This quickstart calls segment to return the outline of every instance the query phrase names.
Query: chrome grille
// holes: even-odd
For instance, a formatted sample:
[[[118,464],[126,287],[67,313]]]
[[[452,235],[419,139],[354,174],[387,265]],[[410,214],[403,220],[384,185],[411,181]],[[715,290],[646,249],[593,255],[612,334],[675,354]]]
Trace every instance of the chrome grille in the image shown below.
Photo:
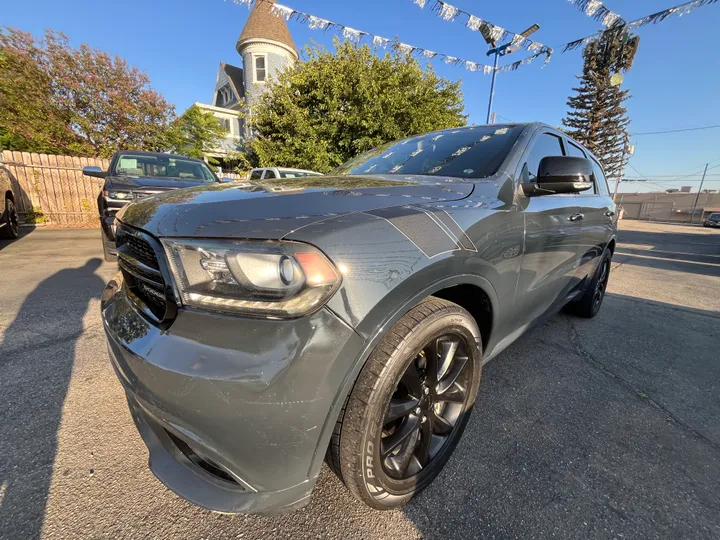
[[[172,321],[176,313],[176,302],[167,284],[163,273],[164,263],[164,256],[160,244],[150,236],[140,231],[122,225],[117,228],[116,235],[116,243],[118,255],[118,263],[127,287],[132,294],[130,296],[143,313],[149,316],[155,323],[167,323]]]

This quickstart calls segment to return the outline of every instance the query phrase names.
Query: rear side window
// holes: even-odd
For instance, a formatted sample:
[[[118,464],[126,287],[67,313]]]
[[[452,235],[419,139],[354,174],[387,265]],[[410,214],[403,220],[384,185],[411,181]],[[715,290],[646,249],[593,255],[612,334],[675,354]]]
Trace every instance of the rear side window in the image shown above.
[[[601,166],[593,159],[590,161],[592,162],[595,179],[596,189],[602,194],[609,197],[609,187],[603,171]]]
[[[269,169],[268,168],[265,172],[264,179],[272,179],[277,178],[277,176],[273,170]]]
[[[261,179],[262,174],[263,170],[261,169],[257,170],[253,170],[250,176],[251,181],[252,180],[257,179]]]
[[[568,140],[568,144],[567,148],[568,156],[579,157],[585,158],[587,157],[584,152],[580,147],[576,145],[572,142]]]
[[[537,177],[540,162],[544,157],[555,156],[561,156],[565,155],[560,137],[549,133],[541,133],[535,140],[531,151],[526,163],[527,171],[523,170],[523,174],[527,173],[527,177],[526,181],[531,182],[535,182]]]

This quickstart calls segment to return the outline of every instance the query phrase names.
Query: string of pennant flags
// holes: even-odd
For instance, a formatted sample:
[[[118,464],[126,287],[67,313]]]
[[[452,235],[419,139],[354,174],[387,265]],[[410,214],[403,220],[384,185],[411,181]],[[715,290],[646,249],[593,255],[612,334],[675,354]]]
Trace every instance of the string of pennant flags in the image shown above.
[[[288,21],[293,20],[307,25],[309,29],[324,31],[336,31],[346,40],[357,43],[364,39],[370,40],[375,47],[384,49],[391,45],[400,53],[409,55],[416,54],[428,60],[439,59],[450,65],[461,66],[470,71],[492,74],[495,68],[490,65],[472,61],[393,40],[312,15],[269,0],[229,0],[236,4],[251,7],[257,2],[269,2],[271,6],[271,13]],[[422,9],[427,6],[441,18],[447,21],[462,21],[469,30],[481,32],[484,37],[489,36],[496,41],[510,41],[511,46],[528,50],[534,54],[517,61],[497,68],[497,74],[516,70],[523,65],[529,64],[540,57],[545,56],[543,67],[549,62],[555,49],[512,32],[453,6],[441,0],[411,0]],[[652,24],[657,24],[672,16],[680,16],[688,14],[700,7],[716,3],[720,0],[693,0],[652,14],[627,23],[618,15],[609,10],[599,0],[568,0],[588,15],[599,21],[607,28],[623,27],[627,31]],[[602,30],[592,35],[557,46],[563,53],[574,50],[602,37]]]
[[[523,48],[535,53],[550,49],[539,42],[531,40],[521,34],[517,34],[474,15],[441,0],[412,0],[414,4],[423,9],[427,6],[442,19],[446,21],[454,21],[461,20],[468,29],[479,32],[485,37],[497,42],[506,41],[510,41],[512,47]]]
[[[416,54],[428,60],[438,59],[447,64],[464,67],[468,70],[474,72],[480,71],[487,75],[493,72],[493,66],[467,60],[443,53],[430,50],[393,40],[312,15],[274,2],[270,2],[272,14],[283,18],[287,21],[294,20],[302,24],[306,24],[310,29],[324,31],[333,30],[341,34],[343,38],[354,43],[358,43],[364,38],[372,41],[373,46],[384,49],[391,45],[397,49],[401,54]],[[266,0],[232,0],[233,3],[250,6],[257,2],[268,1]]]
[[[681,16],[686,15],[703,6],[713,4],[720,0],[693,0],[682,4],[678,5],[629,22],[623,26],[625,31],[629,31],[649,25],[657,24],[673,16]],[[601,32],[593,35],[569,42],[558,47],[562,48],[562,53],[576,49],[592,41],[599,39]]]
[[[607,28],[611,27],[619,23],[621,24],[625,22],[620,15],[611,11],[599,0],[568,0],[588,16],[597,21]]]

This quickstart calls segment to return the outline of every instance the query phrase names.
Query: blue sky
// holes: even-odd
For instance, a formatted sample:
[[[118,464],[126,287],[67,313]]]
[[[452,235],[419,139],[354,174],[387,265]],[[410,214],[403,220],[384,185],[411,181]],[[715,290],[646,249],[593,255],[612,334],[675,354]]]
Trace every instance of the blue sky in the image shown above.
[[[241,65],[234,46],[249,12],[245,7],[221,0],[126,0],[121,3],[84,0],[31,0],[5,3],[2,23],[39,35],[48,27],[66,33],[74,46],[83,43],[120,55],[149,74],[153,86],[181,111],[195,101],[209,102],[212,96],[219,61]],[[631,90],[632,96],[627,105],[632,122],[630,131],[638,133],[720,124],[720,76],[717,35],[720,24],[720,3],[700,8],[690,15],[671,18],[658,25],[640,28],[641,44],[632,71],[626,75],[623,86]],[[402,42],[478,62],[490,63],[485,54],[487,48],[479,33],[468,30],[459,22],[445,22],[427,9],[421,10],[410,0],[365,0],[358,2],[331,0],[282,0],[283,4],[351,27],[390,38],[398,37]],[[498,77],[494,110],[506,121],[542,121],[558,126],[566,111],[565,102],[582,67],[581,51],[556,54],[544,69],[541,61]],[[637,151],[630,164],[625,176],[645,176],[667,187],[683,184],[698,186],[699,174],[675,183],[672,177],[701,172],[704,162],[720,165],[720,128],[682,133],[632,137]],[[518,33],[535,22],[542,26],[533,39],[554,46],[594,33],[601,25],[587,17],[566,0],[507,0],[503,1],[453,0],[455,6]],[[450,79],[462,79],[466,108],[470,123],[484,123],[491,77],[434,61],[436,72]],[[670,7],[683,0],[607,0],[604,5],[629,20]],[[288,25],[299,48],[312,40],[330,46],[333,34],[311,30],[293,20]],[[657,190],[657,186],[641,183],[624,184],[620,191]],[[708,187],[720,189],[720,166],[710,171]],[[507,63],[522,57],[522,51],[506,58]]]

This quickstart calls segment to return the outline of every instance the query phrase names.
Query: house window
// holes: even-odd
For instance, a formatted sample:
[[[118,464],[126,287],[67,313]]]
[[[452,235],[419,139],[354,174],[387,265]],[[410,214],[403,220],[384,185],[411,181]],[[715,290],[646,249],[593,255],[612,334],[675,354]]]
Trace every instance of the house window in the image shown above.
[[[224,129],[230,132],[231,130],[230,120],[226,118],[219,118],[220,123]]]
[[[255,82],[265,82],[266,78],[266,56],[254,56],[255,68]]]

